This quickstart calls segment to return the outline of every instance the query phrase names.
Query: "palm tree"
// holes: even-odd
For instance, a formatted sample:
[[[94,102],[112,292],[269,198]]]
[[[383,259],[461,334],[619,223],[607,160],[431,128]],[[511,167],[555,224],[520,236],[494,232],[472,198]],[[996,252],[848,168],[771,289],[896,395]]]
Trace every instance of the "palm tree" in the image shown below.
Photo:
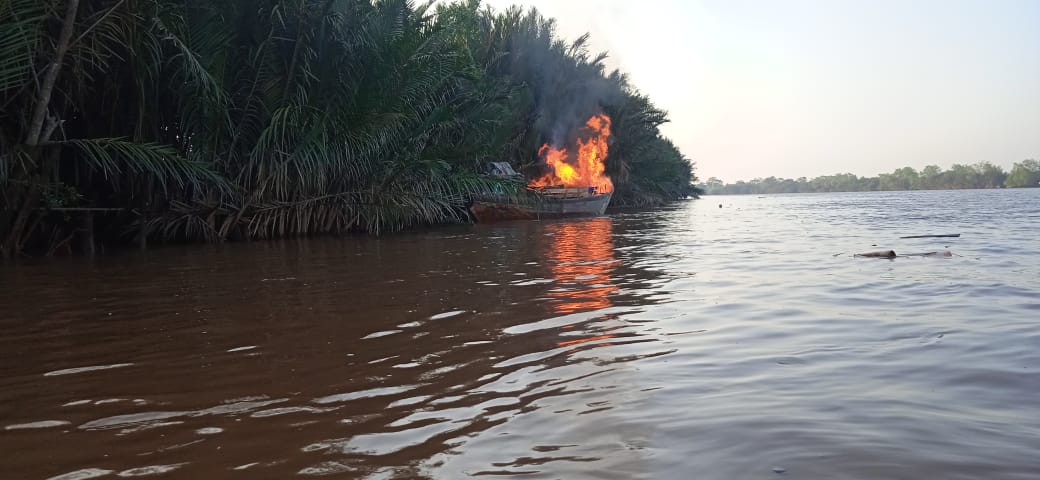
[[[666,117],[627,86],[620,74],[605,74],[605,54],[590,55],[587,36],[568,43],[556,36],[554,20],[515,7],[498,14],[474,1],[416,5],[406,0],[286,0],[203,2],[187,0],[0,0],[0,238],[4,257],[19,254],[28,243],[53,250],[82,229],[88,241],[97,222],[106,237],[204,241],[359,231],[376,233],[425,224],[468,221],[464,206],[474,192],[513,187],[478,175],[486,161],[505,159],[533,171],[541,143],[561,140],[593,113],[608,110],[621,119],[612,171],[647,200],[674,197],[678,185],[692,178],[690,165],[655,129]]]
[[[226,238],[234,232],[247,238],[359,230],[374,232],[399,229],[411,225],[464,219],[465,194],[489,182],[473,175],[485,126],[495,105],[479,87],[479,78],[445,26],[433,22],[426,7],[417,8],[405,1],[331,3],[327,0],[275,4],[273,8],[226,13],[232,24],[249,24],[249,29],[227,39],[225,49],[242,52],[222,67],[229,97],[230,128],[207,130],[214,138],[198,143],[200,151],[217,144],[226,150],[209,154],[237,188],[231,200],[217,206],[207,198],[193,205],[182,204],[160,222],[163,230],[199,233],[208,238]],[[224,125],[223,119],[196,119],[194,125]]]
[[[3,190],[0,232],[3,236],[2,253],[6,258],[19,252],[48,213],[47,207],[83,203],[85,190],[97,189],[97,194],[131,198],[156,186],[163,191],[200,189],[203,184],[221,186],[220,177],[202,162],[189,160],[172,147],[146,138],[142,131],[126,135],[80,136],[91,129],[89,112],[97,112],[97,105],[112,108],[124,100],[120,96],[102,97],[103,76],[119,59],[134,56],[145,42],[159,43],[158,31],[148,25],[155,17],[142,15],[137,2],[0,0],[0,99],[3,108],[0,117],[0,186]],[[148,85],[141,82],[122,86],[117,95],[148,91]],[[48,28],[52,23],[61,27]]]

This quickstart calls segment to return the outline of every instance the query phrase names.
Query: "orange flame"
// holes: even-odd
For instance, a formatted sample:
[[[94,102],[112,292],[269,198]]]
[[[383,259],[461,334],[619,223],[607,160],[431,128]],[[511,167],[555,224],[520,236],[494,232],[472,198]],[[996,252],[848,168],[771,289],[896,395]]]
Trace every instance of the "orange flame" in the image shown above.
[[[530,182],[528,186],[532,188],[541,188],[553,186],[576,187],[584,188],[593,187],[596,193],[606,193],[614,191],[612,182],[605,172],[605,159],[608,154],[608,140],[611,135],[611,120],[605,113],[592,116],[586,123],[583,134],[577,140],[578,148],[576,160],[573,164],[567,160],[570,156],[567,147],[557,148],[545,143],[539,150],[539,155],[553,171]]]

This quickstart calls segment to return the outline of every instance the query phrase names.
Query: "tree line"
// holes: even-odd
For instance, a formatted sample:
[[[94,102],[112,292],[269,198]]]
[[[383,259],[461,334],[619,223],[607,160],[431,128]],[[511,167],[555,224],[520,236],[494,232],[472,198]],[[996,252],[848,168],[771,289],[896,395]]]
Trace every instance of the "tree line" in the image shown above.
[[[943,170],[937,165],[929,165],[919,171],[909,167],[900,168],[890,173],[882,173],[875,177],[861,177],[848,173],[822,176],[810,179],[803,177],[796,179],[769,177],[727,184],[718,178],[712,177],[699,186],[708,194],[764,194],[787,193],[839,192],[914,190],[930,190],[1040,187],[1040,161],[1029,159],[1014,164],[1010,172],[988,162],[983,162],[973,165],[954,164],[949,170]]]
[[[418,225],[469,221],[464,208],[470,194],[500,186],[481,174],[489,161],[508,161],[525,173],[535,173],[540,144],[566,138],[568,125],[599,112],[612,116],[614,137],[606,168],[615,183],[615,205],[654,205],[697,193],[692,164],[658,129],[668,115],[630,84],[623,73],[605,69],[606,54],[590,54],[587,35],[569,43],[557,35],[554,20],[517,6],[498,12],[473,0],[418,5],[406,0],[227,0],[213,3],[188,0],[0,0],[0,248],[7,257],[29,250],[50,253],[95,249],[96,242],[215,241],[327,233],[392,231]]]

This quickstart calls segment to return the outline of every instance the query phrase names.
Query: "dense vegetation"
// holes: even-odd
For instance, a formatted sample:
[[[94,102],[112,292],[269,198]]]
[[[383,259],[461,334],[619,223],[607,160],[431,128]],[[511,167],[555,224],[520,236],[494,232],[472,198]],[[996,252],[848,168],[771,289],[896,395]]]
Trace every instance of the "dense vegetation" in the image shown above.
[[[613,117],[614,142],[607,166],[616,186],[616,205],[651,205],[694,194],[692,165],[657,129],[668,117],[629,84],[623,74],[604,70],[605,55],[589,55],[586,36],[568,44],[554,33],[554,21],[516,7],[497,13],[472,0],[451,4],[417,6],[407,0],[230,0],[212,3],[188,0],[0,0],[0,240],[4,257],[27,250],[69,251],[76,236],[88,252],[98,240],[123,242],[153,239],[202,241],[340,232],[379,232],[426,224],[467,221],[464,207],[468,194],[495,186],[479,174],[488,161],[506,159],[525,172],[536,168],[536,150],[543,142],[564,140],[589,115],[603,111]]]
[[[1040,162],[1031,159],[1015,163],[1011,171],[1007,172],[1000,167],[987,162],[971,165],[954,164],[948,171],[934,165],[926,166],[920,172],[908,166],[887,174],[881,174],[876,177],[859,177],[849,173],[816,177],[811,180],[805,178],[789,179],[772,177],[728,184],[713,177],[700,187],[708,194],[756,194],[909,190],[975,189],[994,188],[1020,188],[1040,186]]]

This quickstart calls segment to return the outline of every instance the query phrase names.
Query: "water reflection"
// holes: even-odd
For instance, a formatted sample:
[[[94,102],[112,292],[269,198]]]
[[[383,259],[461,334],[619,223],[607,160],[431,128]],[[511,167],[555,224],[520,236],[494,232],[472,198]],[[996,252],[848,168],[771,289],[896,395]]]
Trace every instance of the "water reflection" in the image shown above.
[[[546,228],[545,258],[549,261],[552,274],[558,286],[547,293],[553,300],[553,308],[556,313],[565,314],[608,308],[612,305],[610,295],[618,290],[611,282],[611,274],[617,262],[614,253],[612,224],[609,218],[595,218],[582,221],[549,224]]]
[[[614,255],[613,228],[611,220],[607,218],[595,218],[587,220],[547,225],[546,259],[550,262],[551,272],[558,287],[547,292],[552,300],[553,312],[560,314],[569,314],[606,309],[612,306],[611,295],[617,292],[618,287],[612,283],[611,276],[618,262]],[[579,337],[557,341],[559,347],[573,347],[572,352],[585,346],[610,346],[609,340],[617,336],[613,331],[622,328],[620,324],[594,330],[590,332],[575,329],[581,325],[565,324],[562,336]]]
[[[588,478],[769,478],[779,466],[793,478],[893,478],[924,470],[945,478],[1032,478],[1040,470],[1036,416],[1028,399],[1039,387],[1036,325],[1038,264],[1034,249],[1002,244],[988,226],[958,240],[958,252],[1004,251],[999,256],[943,262],[851,262],[829,256],[853,241],[876,242],[877,225],[855,213],[876,208],[878,196],[863,196],[856,210],[816,204],[830,197],[743,198],[743,206],[722,211],[691,204],[681,211],[628,214],[590,220],[487,225],[374,238],[355,237],[170,249],[0,269],[0,452],[0,478],[110,478],[168,471],[167,478],[465,478],[469,477]],[[1000,197],[964,204],[945,197],[942,202],[897,204],[915,217],[963,221],[972,204],[999,205]],[[1023,208],[992,217],[1008,238],[1034,239],[1037,200],[1031,196]],[[946,230],[921,222],[912,231]],[[1039,192],[987,192],[991,195],[1035,195]],[[771,225],[769,236],[753,225]]]
[[[562,222],[527,222],[373,239],[359,238],[249,244],[225,250],[190,247],[82,265],[75,275],[83,289],[53,282],[64,266],[16,270],[24,302],[7,297],[13,316],[0,320],[11,334],[0,338],[0,350],[19,352],[0,360],[0,371],[11,373],[0,386],[0,405],[12,405],[20,413],[1,425],[11,433],[0,438],[0,448],[36,452],[0,461],[0,469],[27,479],[91,472],[122,472],[157,465],[178,465],[178,474],[199,478],[226,478],[242,471],[243,478],[324,475],[412,478],[437,477],[436,472],[499,474],[588,468],[589,461],[607,466],[630,460],[599,440],[601,421],[638,395],[614,398],[610,390],[640,384],[624,364],[666,352],[646,324],[629,322],[624,316],[647,303],[645,283],[660,275],[629,267],[617,256],[615,227],[608,218]],[[83,438],[121,455],[105,457],[99,448],[81,447]],[[566,433],[539,426],[546,420],[571,426]],[[62,451],[62,461],[53,461],[53,451]],[[220,445],[220,458],[207,454]]]

